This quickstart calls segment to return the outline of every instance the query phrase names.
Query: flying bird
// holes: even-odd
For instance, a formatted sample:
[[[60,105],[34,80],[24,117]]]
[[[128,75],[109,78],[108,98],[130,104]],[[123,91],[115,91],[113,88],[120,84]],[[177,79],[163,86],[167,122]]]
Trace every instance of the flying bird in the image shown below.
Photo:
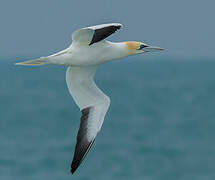
[[[97,135],[101,128],[110,104],[110,98],[101,91],[94,82],[94,76],[99,65],[107,62],[128,56],[153,51],[159,51],[164,49],[158,47],[154,47],[142,42],[131,41],[123,42],[111,42],[104,39],[109,36],[121,28],[123,24],[115,23],[111,23],[109,24],[105,24],[87,27],[76,30],[72,35],[72,43],[68,48],[52,55],[18,63],[15,65],[42,65],[51,64],[68,66],[66,73],[66,81],[69,91],[75,102],[81,110],[82,114],[80,121],[80,127],[78,131],[76,142],[75,150],[72,163],[71,164],[71,173],[73,174],[79,166],[85,157],[94,142]]]

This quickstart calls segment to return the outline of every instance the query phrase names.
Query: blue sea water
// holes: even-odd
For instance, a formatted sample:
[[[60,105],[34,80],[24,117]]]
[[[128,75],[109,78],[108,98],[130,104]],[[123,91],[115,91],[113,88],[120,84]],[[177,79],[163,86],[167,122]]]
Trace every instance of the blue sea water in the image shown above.
[[[36,180],[40,179],[45,180],[93,180],[97,179],[102,180],[190,180],[215,180],[215,61],[204,59],[191,59],[159,58],[147,60],[147,58],[140,59],[135,56],[129,59],[110,63],[100,67],[96,75],[96,81],[98,85],[111,99],[111,105],[101,130],[92,148],[79,168],[74,175],[70,175],[70,164],[72,160],[75,144],[76,136],[79,126],[80,112],[68,92],[65,81],[65,67],[50,66],[28,67],[14,66],[12,61],[0,60],[0,174],[0,180]]]

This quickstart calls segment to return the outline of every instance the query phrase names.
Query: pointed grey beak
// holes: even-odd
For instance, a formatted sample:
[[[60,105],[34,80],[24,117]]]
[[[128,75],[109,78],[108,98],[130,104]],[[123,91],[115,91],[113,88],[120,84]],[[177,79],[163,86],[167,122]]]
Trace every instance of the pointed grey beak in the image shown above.
[[[150,52],[161,51],[165,49],[159,47],[153,46],[148,46],[142,49],[146,52]]]

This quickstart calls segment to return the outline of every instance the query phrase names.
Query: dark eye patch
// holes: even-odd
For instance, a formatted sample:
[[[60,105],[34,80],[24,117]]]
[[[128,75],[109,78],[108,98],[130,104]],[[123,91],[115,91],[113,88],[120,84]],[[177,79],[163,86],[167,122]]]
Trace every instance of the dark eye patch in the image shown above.
[[[141,44],[139,49],[137,50],[140,50],[146,47],[150,47],[147,45]]]

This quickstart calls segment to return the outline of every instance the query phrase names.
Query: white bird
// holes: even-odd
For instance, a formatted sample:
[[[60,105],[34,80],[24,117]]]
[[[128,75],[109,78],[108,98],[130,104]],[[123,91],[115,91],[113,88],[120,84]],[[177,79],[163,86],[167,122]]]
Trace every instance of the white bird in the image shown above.
[[[50,56],[18,63],[15,65],[37,65],[52,64],[68,66],[66,74],[66,80],[69,91],[82,113],[79,131],[78,132],[76,145],[73,160],[71,166],[71,171],[73,174],[79,166],[94,142],[98,132],[100,131],[105,116],[110,104],[110,98],[101,91],[96,85],[94,81],[94,75],[99,65],[113,60],[136,54],[140,54],[145,52],[163,50],[162,48],[150,46],[144,43],[132,41],[115,43],[105,40],[104,39],[122,27],[122,25],[118,23],[112,23],[110,24],[105,24],[88,27],[77,30],[72,34],[72,43],[68,48]]]

